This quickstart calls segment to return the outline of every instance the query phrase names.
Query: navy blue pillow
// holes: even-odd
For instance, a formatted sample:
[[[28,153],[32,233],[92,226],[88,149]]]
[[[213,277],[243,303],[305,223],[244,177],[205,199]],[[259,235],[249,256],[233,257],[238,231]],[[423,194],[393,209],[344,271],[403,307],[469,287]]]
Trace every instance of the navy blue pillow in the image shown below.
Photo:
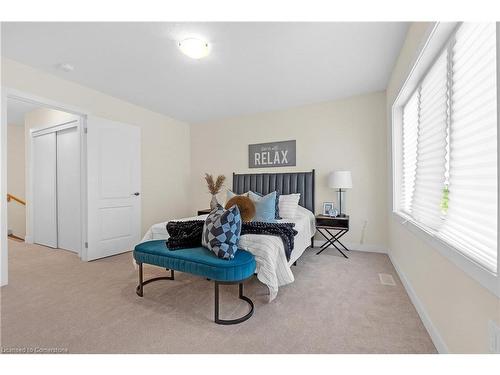
[[[275,210],[275,219],[282,219],[279,214],[279,200],[280,194],[277,190],[276,192]],[[261,197],[265,196],[264,195],[260,193],[251,191],[253,193]]]
[[[238,206],[235,205],[226,210],[219,204],[216,209],[211,212],[208,216],[203,227],[202,245],[215,253],[219,258],[228,259],[228,260],[233,259],[237,250],[237,245],[240,237],[242,222]]]

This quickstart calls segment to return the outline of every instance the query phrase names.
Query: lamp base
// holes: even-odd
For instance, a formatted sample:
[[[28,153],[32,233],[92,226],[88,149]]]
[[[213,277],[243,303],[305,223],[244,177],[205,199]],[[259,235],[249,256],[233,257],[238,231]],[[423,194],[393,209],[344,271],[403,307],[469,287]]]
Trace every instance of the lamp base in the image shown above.
[[[337,217],[344,217],[348,216],[342,211],[344,211],[342,202],[344,197],[345,190],[341,189],[338,189],[338,193],[339,211],[339,215],[338,213]]]

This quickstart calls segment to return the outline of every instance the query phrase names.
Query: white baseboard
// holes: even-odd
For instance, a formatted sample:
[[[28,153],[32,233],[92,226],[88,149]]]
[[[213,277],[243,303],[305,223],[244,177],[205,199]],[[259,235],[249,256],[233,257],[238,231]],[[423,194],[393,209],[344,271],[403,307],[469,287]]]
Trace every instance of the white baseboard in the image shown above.
[[[26,236],[25,239],[25,243],[31,244],[35,243],[33,241],[33,238],[30,236]]]
[[[391,255],[389,251],[388,253],[389,257],[404,287],[419,315],[437,350],[441,354],[446,354],[450,353],[448,348],[444,341],[439,332],[431,320],[421,301],[420,300],[417,295],[411,284],[397,263]]]
[[[366,252],[370,252],[381,253],[387,254],[388,252],[386,247],[381,245],[363,244],[355,243],[343,242],[346,247],[350,250]],[[314,246],[316,247],[320,247],[327,241],[323,240],[314,240]],[[329,248],[334,248],[330,244]]]

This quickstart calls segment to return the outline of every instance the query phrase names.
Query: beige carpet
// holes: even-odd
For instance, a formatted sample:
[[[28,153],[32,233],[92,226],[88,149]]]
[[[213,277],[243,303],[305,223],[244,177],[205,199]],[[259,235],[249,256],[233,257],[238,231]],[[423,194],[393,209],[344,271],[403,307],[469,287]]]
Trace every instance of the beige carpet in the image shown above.
[[[9,241],[9,285],[2,288],[2,305],[1,328],[3,348],[61,348],[73,353],[436,353],[435,349],[386,254],[351,252],[348,261],[331,249],[318,256],[308,249],[293,269],[296,282],[280,289],[277,299],[270,304],[266,303],[267,289],[255,279],[246,284],[246,294],[255,301],[256,309],[254,316],[246,322],[235,326],[221,326],[213,323],[213,282],[177,272],[175,281],[162,281],[145,286],[144,298],[136,296],[137,273],[132,266],[130,253],[86,263],[69,252]],[[225,286],[221,291],[221,317],[226,318],[246,312],[245,302],[237,300],[237,286]],[[396,280],[396,286],[380,285],[378,273],[391,273]],[[146,277],[165,273],[161,268],[145,267]]]

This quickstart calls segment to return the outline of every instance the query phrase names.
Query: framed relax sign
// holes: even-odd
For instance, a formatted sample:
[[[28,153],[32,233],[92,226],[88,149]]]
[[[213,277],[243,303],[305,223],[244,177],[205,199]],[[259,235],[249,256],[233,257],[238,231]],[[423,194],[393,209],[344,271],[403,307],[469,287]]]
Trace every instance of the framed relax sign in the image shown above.
[[[296,140],[290,140],[288,141],[271,142],[269,143],[253,144],[249,145],[249,168],[281,167],[292,166],[296,165]]]

